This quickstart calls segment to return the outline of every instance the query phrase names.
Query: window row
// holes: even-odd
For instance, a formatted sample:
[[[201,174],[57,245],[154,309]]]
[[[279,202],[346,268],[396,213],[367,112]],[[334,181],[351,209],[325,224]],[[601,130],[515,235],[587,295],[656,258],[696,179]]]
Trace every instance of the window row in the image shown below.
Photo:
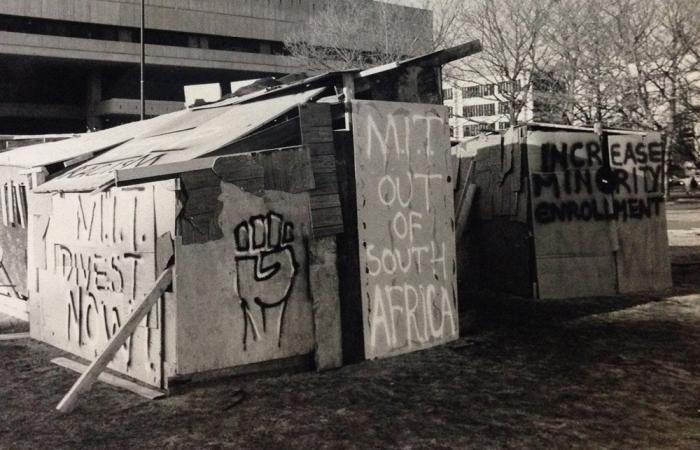
[[[486,84],[484,85],[478,85],[466,87],[462,88],[462,96],[465,98],[477,97],[494,96],[496,84]]]
[[[463,116],[469,118],[467,117],[482,116],[491,116],[496,114],[496,109],[494,103],[488,103],[486,104],[469,105],[463,107]]]
[[[500,93],[510,93],[520,91],[522,87],[520,80],[516,80],[512,81],[507,81],[498,83],[498,88]]]
[[[488,123],[490,124],[482,123],[484,124],[468,125],[463,125],[463,136],[474,136],[484,132],[492,131],[496,131],[495,123]]]
[[[462,126],[462,136],[464,137],[475,136],[482,133],[491,131],[504,130],[508,129],[510,127],[510,123],[507,121],[499,121],[499,122],[479,124],[467,125]],[[450,137],[454,138],[458,137],[456,134],[458,129],[450,125]]]
[[[16,32],[32,34],[99,40],[129,42],[140,42],[140,28],[60,20],[16,16],[0,14],[0,31]],[[147,28],[144,35],[145,44],[169,46],[201,48],[207,49],[256,53],[279,54],[288,54],[283,42],[261,40],[219,35],[197,34],[166,30]]]
[[[460,89],[463,98],[486,97],[495,95],[497,87],[499,93],[502,94],[517,92],[523,88],[520,80],[515,80],[513,81],[506,81],[495,84],[487,84],[464,87]],[[450,100],[454,98],[454,90],[451,88],[443,89],[443,100]]]

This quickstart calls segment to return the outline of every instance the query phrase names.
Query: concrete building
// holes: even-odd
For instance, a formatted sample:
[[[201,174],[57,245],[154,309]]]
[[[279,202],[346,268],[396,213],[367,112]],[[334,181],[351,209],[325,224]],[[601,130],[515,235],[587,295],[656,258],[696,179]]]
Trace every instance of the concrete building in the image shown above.
[[[1,0],[0,5],[0,134],[70,133],[108,127],[137,119],[139,114],[140,0]],[[231,81],[288,73],[298,70],[293,59],[286,55],[283,41],[286,35],[303,24],[306,19],[330,0],[146,0],[146,115],[151,116],[183,108],[183,85],[218,82],[227,87]],[[430,24],[430,12],[424,11],[424,19]],[[413,13],[416,9],[394,6]]]
[[[461,139],[477,135],[484,132],[501,130],[509,128],[508,104],[503,95],[509,89],[521,90],[520,82],[513,86],[508,82],[494,83],[485,80],[481,82],[465,82],[453,84],[445,88],[443,92],[444,102],[448,107],[450,114],[450,120],[451,138],[456,139]],[[524,122],[532,119],[532,101],[530,100],[521,112],[518,118],[518,122]]]
[[[525,80],[501,81],[495,77],[491,78],[471,81],[453,81],[444,84],[443,94],[444,102],[448,107],[450,114],[451,137],[456,141],[490,131],[501,131],[509,128],[510,124],[508,99],[515,93],[519,93],[517,97],[525,103],[517,117],[518,124],[534,121],[554,123],[558,123],[562,120],[551,107],[552,103],[557,98],[551,94],[562,88],[548,81],[545,77],[533,77],[529,86]]]

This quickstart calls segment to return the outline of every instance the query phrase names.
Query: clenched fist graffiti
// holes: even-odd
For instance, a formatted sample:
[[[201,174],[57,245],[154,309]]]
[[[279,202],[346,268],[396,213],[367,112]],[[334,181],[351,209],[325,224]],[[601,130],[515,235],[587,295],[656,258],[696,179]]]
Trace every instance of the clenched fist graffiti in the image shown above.
[[[281,344],[283,322],[287,303],[292,291],[298,268],[293,246],[294,238],[294,224],[285,221],[282,215],[271,212],[266,215],[255,216],[239,224],[234,228],[236,272],[236,290],[244,317],[243,346],[246,351],[249,335],[255,342],[274,332],[278,348]],[[269,332],[268,315],[272,315],[273,309],[277,318],[273,331]]]

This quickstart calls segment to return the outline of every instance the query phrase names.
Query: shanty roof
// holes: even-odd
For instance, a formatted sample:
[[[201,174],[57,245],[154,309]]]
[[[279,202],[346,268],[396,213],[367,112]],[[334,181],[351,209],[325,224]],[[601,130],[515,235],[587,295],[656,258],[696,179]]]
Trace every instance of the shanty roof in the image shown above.
[[[30,168],[71,160],[85,156],[97,156],[35,188],[35,192],[80,192],[104,188],[115,182],[117,172],[126,170],[187,161],[198,158],[221,149],[256,131],[304,103],[315,100],[330,87],[339,87],[334,82],[341,78],[343,73],[352,73],[355,78],[364,78],[412,65],[433,67],[478,52],[481,47],[477,40],[469,43],[366,71],[354,70],[331,72],[310,77],[296,75],[277,80],[277,84],[261,88],[252,92],[140,122],[136,122],[87,135],[81,138],[27,147],[0,155],[0,164]]]
[[[267,98],[254,102],[232,104],[215,108],[196,109],[160,116],[163,121],[157,126],[152,126],[137,136],[77,167],[35,188],[35,192],[68,191],[89,191],[106,186],[114,180],[114,171],[121,169],[149,166],[186,161],[211,153],[239,139],[318,95],[325,88],[316,88],[304,92]]]
[[[90,155],[110,148],[123,143],[149,130],[154,129],[184,114],[185,110],[143,121],[130,123],[120,126],[100,131],[85,134],[75,138],[20,147],[0,154],[0,166],[11,166],[23,168],[39,167],[67,161],[86,155]]]

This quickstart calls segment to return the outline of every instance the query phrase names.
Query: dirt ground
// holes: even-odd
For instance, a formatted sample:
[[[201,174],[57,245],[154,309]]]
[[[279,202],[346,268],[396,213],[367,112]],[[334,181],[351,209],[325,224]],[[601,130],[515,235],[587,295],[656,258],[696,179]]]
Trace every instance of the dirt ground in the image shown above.
[[[73,414],[63,415],[53,409],[78,376],[49,362],[63,353],[53,348],[27,339],[0,342],[0,449],[81,448],[473,448],[700,449],[700,280],[685,276],[672,291],[655,294],[553,301],[538,301],[488,296],[481,297],[473,331],[454,344],[399,357],[357,364],[321,374],[304,373],[231,379],[194,387],[163,400],[149,401],[99,382],[84,396]],[[23,325],[0,321],[0,333],[20,331]],[[684,253],[700,255],[700,247],[686,246]]]

